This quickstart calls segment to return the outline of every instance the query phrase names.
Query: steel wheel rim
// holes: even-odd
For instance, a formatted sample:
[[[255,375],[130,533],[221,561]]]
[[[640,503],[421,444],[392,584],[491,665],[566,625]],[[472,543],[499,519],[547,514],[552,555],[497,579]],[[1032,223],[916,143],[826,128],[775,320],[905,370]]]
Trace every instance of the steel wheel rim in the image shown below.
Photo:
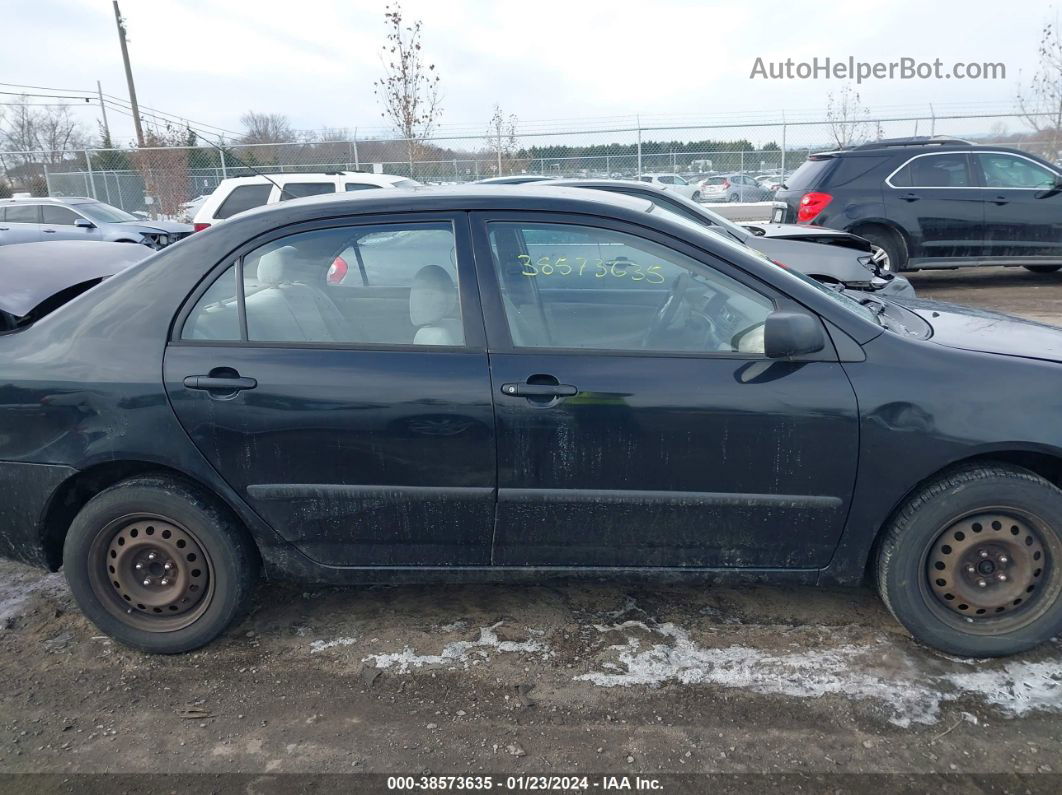
[[[210,605],[215,591],[216,573],[208,553],[197,537],[188,528],[169,518],[157,515],[137,514],[122,517],[111,522],[98,533],[89,552],[90,583],[95,594],[107,612],[127,625],[150,632],[170,632],[185,628],[198,620]]]
[[[1038,518],[1009,508],[989,508],[970,513],[949,522],[937,536],[924,557],[923,593],[938,616],[966,631],[993,634],[1020,628],[1041,617],[1058,596],[1060,585],[1054,571],[1058,542],[1045,531],[1046,527]]]

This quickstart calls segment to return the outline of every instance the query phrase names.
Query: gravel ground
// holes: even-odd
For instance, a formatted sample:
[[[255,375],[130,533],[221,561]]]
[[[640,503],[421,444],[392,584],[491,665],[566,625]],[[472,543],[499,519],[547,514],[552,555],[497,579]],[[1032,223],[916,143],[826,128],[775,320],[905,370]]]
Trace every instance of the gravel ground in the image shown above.
[[[939,791],[1059,791],[1062,769],[1062,642],[995,662],[946,658],[912,642],[869,590],[744,587],[738,588],[559,581],[534,586],[492,585],[311,589],[272,584],[261,587],[253,615],[209,648],[177,657],[151,657],[130,651],[101,636],[75,609],[61,577],[0,561],[0,773],[62,773],[31,782],[36,791],[93,788],[70,774],[127,773],[126,790],[175,791],[186,774],[249,774],[249,780],[212,776],[195,787],[218,791],[237,781],[239,791],[291,790],[297,779],[260,777],[290,773],[645,775],[707,773],[968,775],[933,783]],[[1062,325],[1062,276],[997,269],[913,275],[921,295],[995,308]],[[0,791],[29,791],[27,778],[0,778]],[[928,787],[918,778],[906,780],[911,792]],[[873,786],[895,788],[898,779],[886,778]],[[866,788],[866,779],[853,779],[849,789]]]

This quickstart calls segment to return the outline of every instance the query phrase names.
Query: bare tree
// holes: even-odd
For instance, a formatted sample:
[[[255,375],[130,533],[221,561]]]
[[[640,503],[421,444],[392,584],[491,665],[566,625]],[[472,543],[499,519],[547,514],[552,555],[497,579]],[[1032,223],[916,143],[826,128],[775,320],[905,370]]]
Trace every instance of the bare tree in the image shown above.
[[[0,138],[6,150],[14,152],[43,152],[42,159],[50,164],[62,162],[65,152],[83,148],[88,144],[84,126],[71,115],[68,107],[64,105],[37,106],[30,103],[28,97],[22,96],[13,104],[12,109],[0,122]]]
[[[168,125],[164,127],[144,128],[144,146],[133,151],[131,155],[133,166],[144,180],[146,194],[154,200],[151,206],[153,213],[174,217],[179,213],[181,204],[188,201],[190,191],[188,147],[195,144],[194,136],[186,130]]]
[[[862,105],[860,94],[849,85],[844,85],[836,95],[832,91],[827,93],[826,119],[832,136],[838,148],[846,148],[854,144],[867,140],[871,132],[868,109]]]
[[[501,176],[507,171],[512,172],[516,166],[516,156],[518,145],[516,130],[519,121],[515,114],[510,114],[506,117],[499,104],[495,103],[494,109],[487,132],[486,139],[487,148],[496,162],[497,175]]]
[[[1044,142],[1052,157],[1057,157],[1062,135],[1062,39],[1057,22],[1046,21],[1043,26],[1038,51],[1038,62],[1036,71],[1028,86],[1018,85],[1017,102],[1022,117]]]
[[[374,82],[374,92],[382,106],[381,116],[387,119],[395,130],[405,141],[411,174],[421,141],[429,136],[441,113],[440,96],[440,80],[433,63],[427,63],[423,56],[421,40],[421,20],[405,25],[400,2],[385,7],[385,20],[389,30],[381,54],[384,70],[383,77]]]
[[[244,132],[239,142],[246,144],[287,143],[294,141],[296,136],[287,117],[283,114],[273,113],[258,113],[251,110],[241,116],[240,121],[244,128]]]

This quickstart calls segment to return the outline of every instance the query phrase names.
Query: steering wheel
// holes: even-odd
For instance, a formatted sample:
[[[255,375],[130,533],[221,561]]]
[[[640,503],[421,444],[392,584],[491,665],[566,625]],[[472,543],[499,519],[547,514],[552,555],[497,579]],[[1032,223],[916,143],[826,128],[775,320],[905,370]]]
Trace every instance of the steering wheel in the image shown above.
[[[691,280],[690,273],[683,272],[674,281],[671,288],[662,304],[651,322],[642,338],[641,347],[649,348],[656,337],[674,321],[680,309],[685,291],[688,287]]]

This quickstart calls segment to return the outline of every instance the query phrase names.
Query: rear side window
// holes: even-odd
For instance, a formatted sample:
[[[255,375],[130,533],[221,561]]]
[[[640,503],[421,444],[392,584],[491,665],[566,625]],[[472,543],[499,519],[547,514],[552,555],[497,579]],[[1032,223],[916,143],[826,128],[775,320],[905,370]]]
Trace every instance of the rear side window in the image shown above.
[[[273,186],[266,183],[266,185],[245,185],[236,187],[222,203],[215,214],[216,219],[226,219],[238,213],[261,206],[266,204]]]
[[[969,187],[971,183],[967,156],[963,153],[921,156],[914,158],[889,179],[893,187],[937,188],[960,187]]]
[[[79,216],[68,208],[52,205],[46,205],[42,206],[43,223],[54,225],[67,225],[72,226]]]
[[[847,157],[837,158],[836,168],[830,173],[829,180],[831,186],[845,185],[866,174],[884,165],[890,158],[886,156],[851,156]],[[874,188],[880,187],[881,176],[874,184]]]
[[[296,183],[292,182],[284,185],[280,198],[281,202],[291,199],[331,193],[336,192],[335,184],[329,183],[314,182],[310,183]]]
[[[349,182],[345,184],[345,191],[350,192],[371,189],[377,189],[381,186],[373,185],[374,184],[356,183]]]
[[[12,223],[39,223],[39,218],[38,211],[39,205],[9,205],[6,209],[5,221]]]
[[[820,159],[808,159],[784,182],[790,190],[806,190],[818,186],[836,163],[837,158],[824,158]]]

